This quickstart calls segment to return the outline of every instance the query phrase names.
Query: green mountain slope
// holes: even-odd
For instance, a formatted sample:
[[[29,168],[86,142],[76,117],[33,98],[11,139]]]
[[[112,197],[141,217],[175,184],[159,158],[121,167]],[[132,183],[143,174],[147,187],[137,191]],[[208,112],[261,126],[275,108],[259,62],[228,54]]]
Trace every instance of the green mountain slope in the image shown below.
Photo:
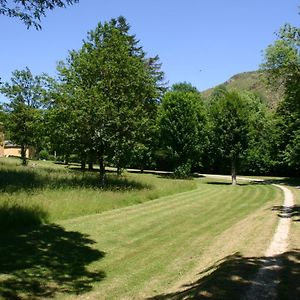
[[[260,95],[267,103],[270,108],[273,109],[277,106],[278,102],[282,99],[282,90],[278,90],[272,89],[266,85],[265,81],[264,76],[261,72],[257,71],[250,72],[245,72],[237,74],[233,76],[227,81],[221,84],[225,86],[229,89],[236,89],[249,91],[254,92]],[[202,94],[205,99],[208,99],[212,93],[214,88],[210,88],[210,89],[203,91]]]

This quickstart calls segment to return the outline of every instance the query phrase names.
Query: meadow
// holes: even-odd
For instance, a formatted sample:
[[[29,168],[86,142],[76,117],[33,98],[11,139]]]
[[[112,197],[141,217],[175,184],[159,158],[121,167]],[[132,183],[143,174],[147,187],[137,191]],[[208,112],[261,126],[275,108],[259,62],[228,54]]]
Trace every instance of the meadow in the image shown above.
[[[246,181],[237,186],[232,186],[225,180],[202,178],[187,180],[177,180],[160,175],[126,173],[119,177],[112,173],[108,176],[107,186],[104,190],[97,186],[97,173],[84,172],[46,162],[38,162],[25,168],[17,165],[18,161],[11,159],[1,159],[0,185],[1,190],[0,211],[1,226],[0,265],[0,296],[6,299],[43,299],[47,298],[70,299],[240,299],[248,288],[254,275],[262,263],[264,252],[272,238],[278,219],[277,212],[271,209],[282,204],[282,194],[280,190],[268,184],[251,183]],[[299,243],[299,223],[293,222],[290,252],[284,256],[286,268],[279,275],[283,277],[280,291],[283,296],[290,286],[289,276],[296,274],[299,256],[295,248]],[[299,191],[294,187],[298,202],[300,198]],[[295,219],[298,213],[295,209]]]
[[[0,161],[0,186],[1,196],[0,203],[1,227],[11,228],[15,225],[20,226],[22,222],[35,223],[33,224],[50,222],[92,214],[101,213],[105,211],[136,204],[151,200],[167,195],[174,194],[196,188],[196,183],[189,180],[171,180],[167,177],[159,176],[155,176],[148,174],[132,174],[128,173],[121,176],[117,176],[113,173],[108,173],[107,178],[107,182],[105,188],[99,188],[99,176],[97,170],[94,172],[81,172],[80,168],[75,165],[69,167],[49,162],[37,161],[31,161],[27,168],[22,167],[18,159],[8,159],[2,158]],[[6,218],[8,211],[10,211],[10,215]],[[31,213],[32,219],[29,218]]]

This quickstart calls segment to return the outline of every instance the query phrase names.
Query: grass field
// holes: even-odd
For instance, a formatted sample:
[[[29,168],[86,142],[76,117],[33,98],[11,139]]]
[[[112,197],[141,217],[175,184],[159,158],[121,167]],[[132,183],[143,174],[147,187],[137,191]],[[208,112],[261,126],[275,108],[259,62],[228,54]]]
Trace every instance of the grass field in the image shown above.
[[[152,175],[127,174],[120,179],[111,174],[107,190],[96,189],[94,173],[82,175],[79,171],[66,170],[62,167],[45,163],[31,169],[16,166],[13,160],[3,160],[1,175],[1,202],[3,212],[11,212],[15,206],[36,213],[39,218],[48,217],[48,224],[21,230],[1,231],[0,260],[0,296],[9,299],[44,299],[50,297],[60,299],[146,299],[240,299],[260,265],[263,254],[271,239],[279,217],[271,208],[282,203],[282,195],[280,190],[270,185],[245,183],[234,187],[224,180],[201,178],[187,181],[170,179]],[[14,178],[19,178],[21,182],[16,182]]]

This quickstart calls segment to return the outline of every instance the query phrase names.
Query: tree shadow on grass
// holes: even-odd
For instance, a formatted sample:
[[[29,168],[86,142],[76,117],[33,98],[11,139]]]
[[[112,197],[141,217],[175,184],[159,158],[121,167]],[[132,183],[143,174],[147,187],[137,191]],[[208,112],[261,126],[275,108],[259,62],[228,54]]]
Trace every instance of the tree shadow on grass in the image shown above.
[[[237,253],[236,254],[226,257],[209,268],[198,274],[199,279],[189,284],[184,285],[177,291],[169,293],[157,295],[147,300],[192,299],[230,300],[244,299],[251,286],[255,285],[259,286],[262,283],[257,281],[256,275],[258,270],[265,262],[269,258],[261,257],[244,257]],[[278,299],[300,299],[300,253],[297,249],[293,251],[285,253],[275,258],[269,260],[275,264],[279,261],[283,262],[281,268],[268,268],[266,276],[273,283],[280,281],[278,288]]]
[[[214,181],[207,181],[206,184],[212,185],[229,186],[234,186],[231,182]],[[241,182],[237,182],[237,184],[235,186],[239,186],[243,187],[251,185],[263,184],[261,182],[257,182],[253,181],[249,182],[239,181]]]
[[[0,299],[40,299],[51,298],[59,294],[72,294],[76,295],[85,293],[92,289],[92,283],[102,281],[105,277],[104,271],[89,271],[87,268],[90,263],[95,262],[104,257],[105,253],[91,247],[95,242],[86,235],[73,231],[66,231],[63,227],[53,224],[27,228],[27,230],[17,230],[0,233]]]
[[[274,211],[278,211],[278,216],[282,218],[293,218],[293,221],[299,222],[300,220],[300,207],[299,205],[295,205],[291,207],[281,206],[273,206],[272,209]]]
[[[208,181],[207,184],[212,185],[222,185],[229,186],[233,184],[230,182],[224,182],[212,181]],[[238,183],[237,185],[239,185]]]
[[[26,191],[31,192],[38,189],[51,188],[49,189],[72,188],[89,188],[114,191],[123,190],[139,190],[152,188],[149,185],[125,178],[112,175],[107,175],[106,180],[106,186],[101,187],[98,174],[73,171],[46,169],[36,170],[25,167],[17,167],[20,169],[0,169],[0,192],[13,193],[19,191]]]

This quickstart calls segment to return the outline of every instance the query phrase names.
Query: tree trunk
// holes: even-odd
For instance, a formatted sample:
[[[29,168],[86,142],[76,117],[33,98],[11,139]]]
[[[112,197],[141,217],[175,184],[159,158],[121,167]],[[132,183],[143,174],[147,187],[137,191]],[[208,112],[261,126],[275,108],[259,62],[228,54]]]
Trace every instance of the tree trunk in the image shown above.
[[[231,171],[232,181],[232,185],[237,185],[236,172],[236,160],[234,159],[232,160]]]
[[[86,165],[85,161],[81,161],[81,170],[84,171],[85,171]]]
[[[93,164],[94,163],[90,162],[88,164],[88,170],[91,171],[93,170]]]
[[[99,157],[99,161],[100,177],[100,182],[101,186],[104,186],[105,184],[105,164],[104,157],[102,156]]]
[[[117,168],[117,175],[120,176],[122,172],[122,169],[119,165]]]
[[[40,158],[40,150],[38,146],[36,144],[35,147],[35,151],[34,156],[36,160],[39,160]]]
[[[23,144],[21,144],[21,155],[22,165],[25,166],[27,165],[26,152],[26,146]]]

